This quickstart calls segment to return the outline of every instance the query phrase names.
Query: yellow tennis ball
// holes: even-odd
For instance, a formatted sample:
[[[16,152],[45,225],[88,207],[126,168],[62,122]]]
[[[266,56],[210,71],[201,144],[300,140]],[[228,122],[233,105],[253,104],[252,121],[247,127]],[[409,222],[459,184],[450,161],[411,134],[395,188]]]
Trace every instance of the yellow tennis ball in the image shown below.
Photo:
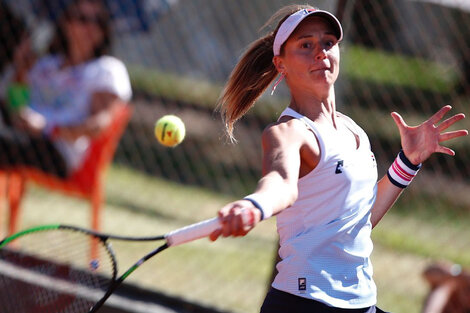
[[[178,117],[174,115],[166,115],[157,120],[154,131],[156,139],[163,145],[169,147],[173,147],[181,143],[185,136],[185,126],[182,120]]]

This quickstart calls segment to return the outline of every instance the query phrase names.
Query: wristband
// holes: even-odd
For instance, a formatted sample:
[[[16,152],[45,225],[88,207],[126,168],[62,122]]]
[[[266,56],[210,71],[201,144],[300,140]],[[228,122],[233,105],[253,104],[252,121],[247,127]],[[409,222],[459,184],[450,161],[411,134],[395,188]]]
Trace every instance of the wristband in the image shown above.
[[[267,209],[260,204],[259,198],[256,194],[252,194],[242,198],[245,200],[247,200],[251,202],[256,208],[260,210],[261,214],[261,220],[267,219],[272,216],[272,210]]]
[[[395,160],[392,164],[388,170],[387,175],[390,181],[396,186],[400,188],[406,188],[410,184],[412,180],[416,175],[422,165],[421,163],[417,165],[412,164],[405,155],[402,150],[401,150]]]

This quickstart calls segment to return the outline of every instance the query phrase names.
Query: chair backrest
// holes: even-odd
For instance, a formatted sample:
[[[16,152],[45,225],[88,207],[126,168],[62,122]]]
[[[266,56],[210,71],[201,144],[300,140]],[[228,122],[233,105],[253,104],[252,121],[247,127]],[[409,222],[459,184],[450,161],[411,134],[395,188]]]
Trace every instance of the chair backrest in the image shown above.
[[[132,114],[132,109],[128,104],[118,109],[114,114],[112,123],[98,136],[91,141],[89,150],[85,160],[81,167],[66,179],[62,179],[31,168],[18,170],[24,178],[31,180],[40,185],[56,190],[62,191],[66,193],[86,198],[90,198],[93,194],[94,190],[98,190],[101,186],[99,186],[101,176],[113,158],[116,148]]]
[[[106,129],[97,137],[92,140],[90,146],[88,154],[84,162],[80,168],[67,179],[69,181],[78,189],[85,193],[90,193],[97,183],[98,175],[101,175],[112,160],[119,141],[126,128],[132,114],[132,108],[128,105],[120,107],[113,117],[113,120],[110,126]]]
[[[101,178],[106,168],[112,160],[115,150],[132,114],[132,108],[128,105],[122,107],[114,113],[111,125],[96,137],[92,140],[89,152],[81,168],[74,173],[69,177],[65,179],[60,178],[33,168],[20,168],[3,172],[0,170],[0,189],[0,198],[2,197],[1,192],[8,183],[8,196],[10,207],[9,233],[13,234],[16,230],[18,219],[20,203],[24,192],[25,181],[32,181],[47,188],[90,200],[92,204],[92,227],[96,230],[100,230],[100,206],[102,199],[103,191],[102,180]],[[8,182],[5,179],[8,174]]]

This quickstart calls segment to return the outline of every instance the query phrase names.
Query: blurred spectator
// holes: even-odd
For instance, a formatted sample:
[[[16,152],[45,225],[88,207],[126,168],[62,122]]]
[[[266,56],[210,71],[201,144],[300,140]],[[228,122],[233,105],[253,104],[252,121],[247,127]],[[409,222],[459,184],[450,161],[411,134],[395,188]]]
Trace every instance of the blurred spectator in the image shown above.
[[[427,297],[423,307],[422,313],[463,313],[470,312],[470,273],[462,269],[460,265],[445,263],[439,263],[428,266],[424,271],[423,275],[430,287],[430,291]]]
[[[66,177],[79,168],[87,153],[91,138],[97,135],[111,123],[113,114],[118,107],[126,104],[130,100],[132,93],[129,77],[124,64],[119,60],[108,55],[111,42],[110,17],[104,4],[98,0],[73,0],[65,9],[55,23],[55,35],[49,50],[49,54],[39,59],[29,73],[28,78],[30,93],[29,106],[20,110],[17,126],[21,130],[10,128],[0,129],[0,168],[8,168],[14,166],[31,166],[62,177]]]
[[[27,73],[31,68],[34,63],[35,56],[31,48],[31,43],[29,34],[26,23],[19,17],[14,14],[6,4],[2,2],[0,5],[0,91],[1,111],[3,120],[6,124],[11,125],[10,111],[16,112],[19,108],[27,103],[29,98],[29,94],[27,86]]]

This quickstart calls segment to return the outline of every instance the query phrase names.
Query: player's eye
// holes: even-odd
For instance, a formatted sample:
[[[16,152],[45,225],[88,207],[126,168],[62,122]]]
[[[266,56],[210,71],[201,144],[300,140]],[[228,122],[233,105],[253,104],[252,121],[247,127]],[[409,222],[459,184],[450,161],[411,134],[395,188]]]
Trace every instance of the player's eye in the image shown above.
[[[332,40],[327,40],[324,45],[326,46],[324,47],[328,49],[334,46],[335,44],[336,43]]]

